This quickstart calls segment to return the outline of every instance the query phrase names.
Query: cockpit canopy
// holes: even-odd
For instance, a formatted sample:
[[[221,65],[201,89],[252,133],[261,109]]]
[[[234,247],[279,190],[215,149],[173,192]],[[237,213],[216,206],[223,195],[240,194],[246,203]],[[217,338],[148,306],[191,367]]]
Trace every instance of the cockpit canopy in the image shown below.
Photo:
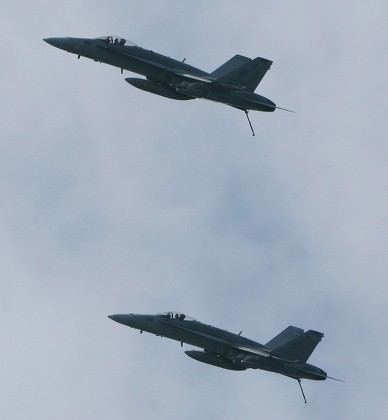
[[[97,39],[107,43],[112,44],[124,46],[137,46],[136,44],[123,38],[116,36],[106,36],[104,37],[99,37],[95,39]]]
[[[181,321],[193,321],[195,322],[196,320],[190,316],[178,312],[170,311],[172,312],[167,312],[156,314],[159,316],[169,319],[173,319]]]

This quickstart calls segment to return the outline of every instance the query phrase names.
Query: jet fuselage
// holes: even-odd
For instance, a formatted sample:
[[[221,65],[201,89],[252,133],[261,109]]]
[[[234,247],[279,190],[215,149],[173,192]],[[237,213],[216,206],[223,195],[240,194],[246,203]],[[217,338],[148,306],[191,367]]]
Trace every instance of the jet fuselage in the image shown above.
[[[236,86],[220,83],[208,73],[185,63],[140,47],[134,44],[121,43],[121,38],[115,38],[118,42],[114,42],[114,37],[98,38],[81,38],[68,37],[64,38],[46,38],[45,41],[51,45],[74,54],[107,64],[145,76],[147,80],[139,79],[137,83],[134,78],[126,79],[128,83],[140,89],[174,99],[186,100],[200,98],[222,103],[245,111],[252,110],[272,112],[276,109],[276,105],[267,98]],[[107,38],[113,38],[108,43]]]
[[[168,338],[204,349],[206,354],[201,355],[202,352],[188,351],[187,354],[191,357],[202,362],[233,370],[244,370],[249,368],[266,370],[282,374],[297,379],[325,380],[327,375],[323,370],[310,364],[271,356],[269,347],[239,335],[192,319],[181,314],[170,313],[154,315],[122,314],[110,315],[109,318],[124,325],[159,336]]]

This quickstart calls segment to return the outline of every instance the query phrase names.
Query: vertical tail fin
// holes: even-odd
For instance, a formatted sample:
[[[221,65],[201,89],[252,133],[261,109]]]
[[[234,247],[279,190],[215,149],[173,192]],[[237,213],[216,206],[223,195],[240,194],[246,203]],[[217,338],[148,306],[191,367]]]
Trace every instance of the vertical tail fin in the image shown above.
[[[219,82],[230,85],[253,92],[261,81],[272,64],[272,61],[259,57],[252,60],[242,56],[235,56],[211,74]]]
[[[210,74],[216,79],[218,79],[235,70],[252,61],[250,58],[240,55],[237,54],[219,67],[214,71]]]
[[[302,334],[296,332],[296,330],[293,332],[297,334],[297,336],[289,341],[279,340],[280,345],[275,341],[282,333],[269,342],[266,346],[270,345],[272,355],[278,357],[286,359],[298,361],[303,363],[306,362],[324,335],[323,333],[312,330],[310,330]],[[296,327],[288,327],[293,329]]]
[[[292,326],[289,326],[284,330],[268,342],[265,346],[269,348],[271,350],[278,348],[298,337],[304,333],[304,330],[300,328]]]

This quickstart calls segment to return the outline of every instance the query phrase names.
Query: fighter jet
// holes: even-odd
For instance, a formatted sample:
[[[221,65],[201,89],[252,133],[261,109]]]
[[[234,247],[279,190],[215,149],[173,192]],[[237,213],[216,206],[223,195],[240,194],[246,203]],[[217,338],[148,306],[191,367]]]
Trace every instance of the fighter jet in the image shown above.
[[[107,36],[92,39],[68,37],[60,38],[47,38],[43,40],[51,45],[77,55],[85,57],[120,68],[122,74],[124,69],[145,76],[147,79],[137,78],[125,78],[127,82],[136,88],[175,100],[186,100],[201,98],[225,104],[244,111],[254,136],[255,134],[248,115],[249,110],[272,112],[277,108],[282,109],[269,99],[254,93],[255,90],[271,66],[272,61],[259,57],[253,59],[237,54],[210,74],[185,63],[185,59],[179,61],[143,48],[123,38],[115,36]]]
[[[187,315],[176,312],[167,312],[154,315],[131,314],[117,314],[107,316],[111,319],[126,326],[151,333],[157,336],[166,337],[180,342],[182,347],[184,343],[203,349],[205,351],[193,350],[184,351],[186,355],[198,361],[229,370],[240,371],[248,369],[260,369],[281,374],[297,380],[305,402],[307,402],[301,383],[301,379],[322,380],[327,378],[342,381],[329,376],[321,369],[306,362],[323,336],[323,333],[312,330],[306,332],[302,329],[292,326],[288,327],[264,345],[237,334],[209,325],[204,324]]]

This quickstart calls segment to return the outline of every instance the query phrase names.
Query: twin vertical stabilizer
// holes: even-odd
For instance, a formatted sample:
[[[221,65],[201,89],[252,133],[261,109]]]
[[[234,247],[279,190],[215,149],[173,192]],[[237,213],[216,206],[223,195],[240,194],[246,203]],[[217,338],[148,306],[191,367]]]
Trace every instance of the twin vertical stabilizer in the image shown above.
[[[285,359],[301,362],[306,362],[324,335],[323,333],[312,330],[306,332],[302,329],[290,326],[283,331],[267,343],[265,346],[271,350],[271,355]]]

